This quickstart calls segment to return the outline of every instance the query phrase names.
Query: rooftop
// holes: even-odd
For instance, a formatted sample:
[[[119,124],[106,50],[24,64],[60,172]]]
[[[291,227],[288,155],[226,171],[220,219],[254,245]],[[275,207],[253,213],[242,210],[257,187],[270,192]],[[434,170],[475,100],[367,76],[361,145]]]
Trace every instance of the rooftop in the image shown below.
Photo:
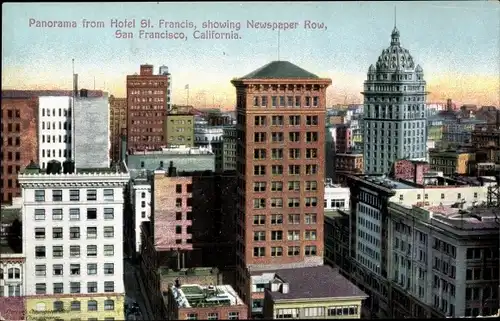
[[[389,206],[396,210],[410,212],[417,217],[422,222],[426,222],[433,226],[437,226],[437,223],[459,230],[495,230],[497,233],[500,225],[500,210],[495,207],[488,207],[484,204],[469,204],[463,207],[458,203],[450,206],[440,205],[423,206],[398,204],[391,202]]]
[[[273,272],[274,276],[272,283],[279,283],[288,284],[288,291],[269,291],[274,301],[281,300],[314,299],[330,299],[335,298],[339,299],[358,298],[367,298],[366,294],[340,274],[338,270],[326,265],[321,266],[280,270]]]
[[[213,154],[211,150],[207,148],[199,147],[193,147],[179,146],[177,147],[162,148],[157,150],[133,151],[132,150],[131,155],[160,155],[209,155]]]
[[[11,98],[33,98],[43,96],[73,96],[73,90],[2,90],[1,95],[2,99]],[[97,97],[103,97],[105,93],[101,90],[88,90],[87,93],[88,98]]]
[[[216,268],[206,267],[190,268],[186,268],[178,270],[174,270],[164,267],[160,267],[158,270],[161,276],[169,277],[184,276],[201,276],[218,275],[220,271]]]
[[[97,168],[76,168],[76,173],[72,172],[64,173],[64,169],[65,165],[61,164],[59,173],[52,174],[48,174],[47,170],[43,170],[32,160],[29,165],[25,168],[21,170],[19,174],[30,175],[86,175],[93,174],[91,175],[114,174],[124,174],[128,173],[128,169],[124,162],[118,162],[114,164],[109,167]]]
[[[250,73],[240,78],[241,79],[288,79],[292,78],[301,79],[319,79],[318,76],[303,69],[287,61],[273,61]]]
[[[186,284],[188,285],[172,286],[170,288],[172,295],[177,303],[179,308],[197,308],[204,307],[225,306],[244,305],[243,301],[238,296],[234,289],[229,285],[205,286],[194,284]]]

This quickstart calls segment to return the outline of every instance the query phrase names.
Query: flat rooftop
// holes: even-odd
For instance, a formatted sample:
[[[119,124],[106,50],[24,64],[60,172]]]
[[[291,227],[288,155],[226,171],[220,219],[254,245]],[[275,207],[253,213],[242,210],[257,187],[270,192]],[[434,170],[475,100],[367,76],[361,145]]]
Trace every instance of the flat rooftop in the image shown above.
[[[124,174],[128,173],[128,169],[123,162],[119,162],[114,164],[109,167],[95,168],[76,168],[76,175],[81,174],[83,175],[88,174]],[[20,174],[33,174],[48,175],[52,174],[47,174],[46,169],[41,169],[36,163],[31,163],[25,168],[20,170]],[[64,174],[63,171],[63,164],[61,164],[61,170],[60,174]],[[71,175],[75,173],[68,174],[66,175]]]
[[[229,285],[204,286],[196,284],[185,284],[187,285],[175,286],[170,287],[171,294],[177,303],[179,308],[189,308],[212,307],[228,306],[243,305],[244,303],[239,297],[234,289]]]
[[[271,282],[281,281],[289,285],[288,293],[276,292],[272,292],[268,290],[273,300],[293,300],[330,299],[335,298],[340,299],[359,298],[364,299],[368,297],[365,293],[338,272],[338,270],[326,265],[321,266],[278,270],[274,272],[260,272],[266,274],[274,273],[274,280]]]
[[[458,205],[447,206],[443,205],[421,206],[398,204],[391,202],[390,207],[397,209],[403,209],[409,212],[414,208],[420,210],[418,216],[421,221],[425,221],[429,224],[437,223],[438,222],[444,225],[457,230],[473,230],[477,231],[482,230],[495,230],[498,232],[500,225],[500,211],[498,207],[488,207],[484,204],[474,205],[470,204],[466,205],[462,208]]]
[[[219,270],[216,268],[206,267],[190,268],[186,269],[186,268],[178,270],[175,270],[164,267],[160,267],[158,270],[161,277],[167,277],[190,276],[204,276],[215,275],[219,274]]]
[[[153,155],[208,155],[212,155],[213,153],[212,151],[206,148],[198,147],[170,147],[168,148],[162,148],[157,150],[133,151],[129,154],[135,156],[142,155],[146,156]]]

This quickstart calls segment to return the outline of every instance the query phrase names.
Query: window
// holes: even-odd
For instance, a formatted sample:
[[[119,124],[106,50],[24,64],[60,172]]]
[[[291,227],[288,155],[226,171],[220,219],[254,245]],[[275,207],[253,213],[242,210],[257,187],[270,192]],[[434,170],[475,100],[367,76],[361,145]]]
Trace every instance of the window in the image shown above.
[[[300,247],[298,246],[289,246],[288,249],[288,256],[299,256],[300,254]]]
[[[114,282],[112,281],[105,281],[104,284],[104,292],[114,292]]]
[[[87,245],[87,257],[96,257],[97,255],[97,246],[95,245]]]
[[[80,228],[78,227],[70,227],[70,239],[80,239]]]
[[[271,156],[273,160],[276,160],[283,159],[283,149],[281,148],[273,148],[271,151]]]
[[[104,219],[107,220],[113,220],[114,218],[114,209],[112,208],[104,208]]]
[[[318,125],[318,116],[306,116],[306,125],[310,126],[314,125]]]
[[[283,199],[281,198],[271,198],[271,208],[283,208]]]
[[[300,240],[300,231],[298,230],[291,230],[293,231],[288,231],[288,235],[287,237],[288,241],[296,241]]]
[[[96,239],[97,237],[97,227],[87,227],[87,239]]]
[[[35,190],[35,202],[44,202],[45,200],[45,190]]]
[[[62,239],[63,237],[63,228],[59,227],[55,228],[53,228],[53,239]]]
[[[104,189],[104,193],[103,191],[104,197],[104,201],[114,201],[114,190],[112,189]]]
[[[52,193],[52,200],[55,201],[60,201],[64,200],[62,198],[62,190],[53,190]]]
[[[80,246],[76,245],[71,245],[70,248],[70,257],[76,258],[80,257]]]
[[[112,227],[104,227],[104,237],[107,238],[113,238],[114,236],[114,227],[110,226]]]
[[[318,223],[317,222],[317,214],[312,213],[310,214],[305,214],[305,224],[309,224],[309,225]]]
[[[262,209],[266,207],[266,199],[264,198],[256,198],[258,199],[254,199],[254,209]]]
[[[318,169],[317,165],[306,165],[306,175],[310,175],[317,174],[318,170]]]
[[[38,221],[45,220],[45,209],[35,209],[34,214],[35,212],[35,220]]]
[[[116,309],[114,307],[114,301],[112,300],[105,300],[104,303],[104,310],[112,310]]]
[[[80,293],[81,291],[80,282],[70,282],[70,293]]]
[[[80,264],[71,264],[70,267],[70,275],[74,276],[79,275],[80,275]]]
[[[289,198],[288,201],[288,207],[291,208],[296,208],[300,207],[300,199],[298,198]]]
[[[265,231],[256,231],[258,232],[254,232],[254,241],[265,241]]]
[[[257,126],[265,126],[266,124],[266,116],[255,116],[254,119],[254,125]]]
[[[282,175],[283,173],[283,166],[281,165],[272,165],[271,170],[272,168],[272,174],[275,175]]]
[[[288,224],[297,225],[295,224],[300,224],[300,214],[289,214],[288,217]]]
[[[35,228],[35,238],[39,240],[44,239],[45,239],[45,228]]]
[[[279,182],[275,181],[271,183],[272,185],[271,187],[271,191],[275,192],[280,191],[284,190],[283,189],[283,182]]]
[[[300,121],[300,115],[291,115],[293,116],[289,116],[289,125],[294,126],[299,126],[301,122]],[[299,97],[298,97],[299,99],[301,98]],[[300,102],[300,100],[298,101]],[[300,103],[299,104],[300,107]]]
[[[63,256],[63,246],[53,246],[52,250],[53,254],[53,258],[62,258]]]
[[[46,284],[44,283],[36,283],[35,288],[35,293],[38,294],[46,294]]]
[[[317,252],[316,246],[305,246],[305,256],[315,256]]]
[[[289,149],[289,159],[300,159],[300,149],[296,148],[293,148]]]
[[[283,231],[271,231],[271,240],[276,241],[282,240],[283,238]]]
[[[228,315],[228,319],[231,320],[238,320],[239,318],[239,312],[229,312]]]
[[[71,304],[71,311],[80,311],[81,309],[81,305],[79,301],[72,301]]]
[[[317,189],[317,182],[315,181],[306,181],[306,185],[305,190],[308,191],[316,191]]]
[[[254,215],[253,218],[253,224],[256,225],[265,225],[265,216],[263,215]]]
[[[176,198],[176,205],[174,206],[178,207],[181,207],[182,205],[182,198]],[[143,207],[145,207],[144,205]]]
[[[283,215],[281,214],[272,214],[271,217],[271,225],[278,225],[283,224]]]
[[[87,220],[93,220],[97,219],[97,209],[95,208],[88,208],[87,211]]]
[[[313,307],[309,308],[305,308],[304,311],[305,312],[304,316],[307,317],[319,317],[324,316],[325,311],[324,307]]]
[[[289,174],[292,175],[300,175],[300,165],[289,165],[288,168]]]
[[[318,155],[317,149],[315,148],[307,148],[306,151],[306,159],[316,159]]]
[[[182,226],[178,225],[176,227],[176,234],[182,234]]]
[[[35,268],[35,275],[38,276],[46,276],[46,265],[36,265]],[[10,268],[9,271],[11,270]]]
[[[262,176],[266,175],[266,167],[263,165],[255,165],[254,168],[254,175],[258,176]]]
[[[306,142],[310,143],[311,142],[317,142],[318,140],[318,132],[306,132]]]
[[[186,316],[186,320],[197,320],[197,314],[195,313],[188,313]]]
[[[104,245],[104,256],[114,256],[114,246],[112,245]]]
[[[104,263],[104,274],[107,275],[113,275],[114,273],[114,263]]]
[[[254,188],[254,192],[265,192],[266,188],[266,182],[254,182],[253,184]]]
[[[219,318],[218,313],[208,313],[207,320],[218,320]]]
[[[264,132],[255,132],[254,135],[254,142],[259,143],[261,143],[266,142],[266,133]]]
[[[283,142],[284,140],[284,134],[281,132],[272,132],[272,142]]]
[[[53,265],[53,275],[56,276],[62,276],[63,274],[63,265],[61,264],[57,264]]]
[[[281,247],[271,247],[271,256],[274,257],[279,257],[283,256],[283,248]]]
[[[80,209],[78,208],[70,208],[69,211],[70,220],[73,221],[79,221],[80,219]]]
[[[264,160],[266,157],[266,149],[256,148],[258,149],[254,149],[254,159],[257,160]]]
[[[254,252],[253,250],[254,257],[261,257],[265,256],[265,247],[254,247]]]
[[[35,258],[41,259],[46,257],[46,251],[45,246],[36,246],[35,249]]]
[[[300,132],[290,132],[289,135],[289,141],[292,142],[299,142],[300,140]]]
[[[53,209],[52,212],[52,220],[56,221],[58,220],[62,220],[63,218],[63,210],[61,209]]]
[[[284,122],[284,120],[283,116],[272,116],[272,126],[283,126]]]
[[[87,201],[96,201],[97,199],[97,190],[93,189],[89,190],[87,190]]]
[[[97,293],[97,282],[87,282],[87,293]]]
[[[90,275],[96,275],[97,273],[97,264],[95,263],[88,263],[87,266],[87,274]]]
[[[317,235],[316,230],[306,230],[304,234],[305,240],[315,240],[317,239]]]
[[[60,294],[64,293],[64,284],[59,282],[60,283],[53,283],[53,293],[56,294]],[[54,310],[55,308],[55,303],[57,302],[54,302]],[[62,310],[62,306],[61,308],[60,312]]]
[[[97,311],[98,309],[98,305],[97,301],[93,300],[89,300],[87,304],[88,305],[87,310],[90,311]]]
[[[69,191],[70,195],[70,201],[79,201],[80,199],[80,190],[71,190]]]

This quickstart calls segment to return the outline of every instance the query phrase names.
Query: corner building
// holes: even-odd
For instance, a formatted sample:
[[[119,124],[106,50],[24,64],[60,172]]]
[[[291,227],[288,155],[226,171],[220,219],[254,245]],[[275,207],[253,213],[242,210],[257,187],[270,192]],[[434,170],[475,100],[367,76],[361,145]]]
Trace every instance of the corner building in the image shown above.
[[[331,79],[323,79],[289,62],[283,61],[274,61],[241,78],[232,80],[237,96],[237,170],[238,174],[237,225],[237,277],[238,291],[243,300],[251,306],[252,289],[250,274],[255,271],[323,265],[323,237],[324,159],[326,89],[331,83]]]
[[[364,113],[363,117],[364,173],[369,174],[388,174],[395,160],[399,159],[426,160],[427,145],[426,114],[425,105],[426,99],[425,82],[422,68],[417,65],[407,49],[400,47],[400,34],[396,26],[391,35],[391,42],[389,47],[383,50],[375,65],[369,66],[368,77],[364,84]]]

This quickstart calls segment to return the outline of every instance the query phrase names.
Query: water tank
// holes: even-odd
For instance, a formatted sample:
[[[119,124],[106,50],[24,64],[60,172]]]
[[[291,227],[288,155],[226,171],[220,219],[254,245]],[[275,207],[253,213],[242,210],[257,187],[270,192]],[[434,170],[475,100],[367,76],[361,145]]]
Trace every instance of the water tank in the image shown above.
[[[52,160],[48,162],[46,172],[48,174],[60,174],[61,172],[62,167],[60,162],[56,160]]]
[[[173,165],[173,161],[170,161],[168,171],[168,175],[169,177],[173,177],[177,175],[176,169]]]
[[[168,67],[164,65],[162,66],[160,66],[159,69],[159,75],[167,75],[169,74]]]
[[[70,174],[74,173],[75,166],[73,161],[69,160],[67,160],[63,162],[63,173],[66,174]]]

